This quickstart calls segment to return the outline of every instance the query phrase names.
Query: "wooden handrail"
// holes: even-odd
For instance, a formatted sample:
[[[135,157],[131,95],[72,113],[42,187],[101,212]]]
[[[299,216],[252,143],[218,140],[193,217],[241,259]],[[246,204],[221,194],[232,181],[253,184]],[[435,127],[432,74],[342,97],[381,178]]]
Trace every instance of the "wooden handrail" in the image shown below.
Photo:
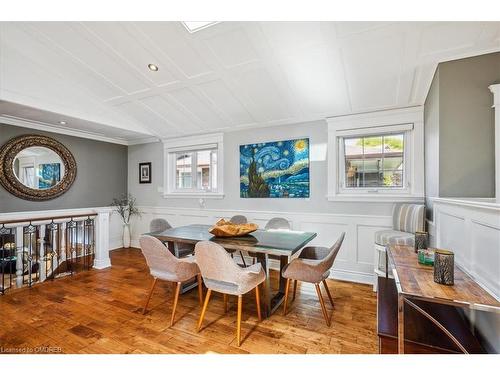
[[[58,219],[73,218],[81,217],[88,216],[86,217],[93,216],[97,216],[98,214],[94,212],[90,212],[92,213],[80,213],[73,215],[52,216],[27,219],[21,219],[4,221],[0,221],[0,225],[19,223],[35,222],[42,221]]]

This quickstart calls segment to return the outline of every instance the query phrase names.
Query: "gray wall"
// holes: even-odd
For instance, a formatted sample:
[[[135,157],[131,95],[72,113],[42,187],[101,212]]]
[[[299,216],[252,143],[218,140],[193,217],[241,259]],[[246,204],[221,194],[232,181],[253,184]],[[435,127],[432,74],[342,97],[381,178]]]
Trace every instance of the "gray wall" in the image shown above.
[[[108,206],[113,198],[127,192],[127,146],[118,145],[109,143],[39,131],[15,126],[0,124],[0,146],[13,137],[24,134],[39,134],[51,137],[61,142],[71,151],[75,158],[78,170],[75,181],[69,190],[61,196],[52,200],[41,202],[35,202],[19,199],[7,192],[4,188],[0,186],[0,213],[24,211]]]
[[[487,87],[492,84],[500,82],[500,53],[486,55],[444,63],[440,68],[439,110],[440,124],[440,148],[442,156],[440,163],[440,180],[439,189],[441,196],[454,197],[464,196],[471,197],[494,197],[494,159],[494,123],[493,96]]]
[[[327,192],[327,163],[326,156],[327,134],[327,126],[326,121],[316,121],[307,123],[250,129],[224,133],[224,199],[207,199],[205,207],[215,209],[254,210],[296,212],[317,212],[347,214],[362,214],[391,215],[392,203],[364,203],[328,202],[326,198]],[[240,198],[239,187],[239,145],[257,142],[291,139],[309,136],[311,147],[310,177],[311,181],[311,195],[310,199],[276,198]],[[149,206],[180,207],[199,208],[198,199],[163,198],[158,188],[163,186],[163,146],[161,142],[149,144],[130,146],[128,155],[129,161],[129,192],[137,198],[139,204]],[[152,184],[138,184],[138,162],[152,162]],[[324,153],[316,151],[323,146]]]
[[[494,197],[495,178],[494,171],[495,166],[494,147],[494,111],[492,107],[493,97],[488,88],[489,85],[500,82],[500,52],[442,63],[439,65],[425,103],[425,129],[426,197]]]

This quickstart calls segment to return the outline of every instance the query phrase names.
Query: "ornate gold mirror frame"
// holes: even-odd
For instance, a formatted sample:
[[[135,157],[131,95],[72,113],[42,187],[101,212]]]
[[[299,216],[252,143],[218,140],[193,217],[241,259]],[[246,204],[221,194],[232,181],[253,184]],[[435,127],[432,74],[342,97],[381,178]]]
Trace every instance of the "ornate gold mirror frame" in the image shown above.
[[[22,199],[36,201],[40,201],[53,199],[65,193],[71,186],[76,178],[77,168],[75,160],[70,151],[61,143],[49,137],[38,135],[23,135],[14,138],[5,143],[0,150],[0,183],[10,193]],[[41,190],[30,188],[21,183],[14,173],[13,164],[15,158],[18,153],[26,148],[35,147],[45,147],[50,149],[59,155],[63,162],[65,172],[60,182],[50,188]]]

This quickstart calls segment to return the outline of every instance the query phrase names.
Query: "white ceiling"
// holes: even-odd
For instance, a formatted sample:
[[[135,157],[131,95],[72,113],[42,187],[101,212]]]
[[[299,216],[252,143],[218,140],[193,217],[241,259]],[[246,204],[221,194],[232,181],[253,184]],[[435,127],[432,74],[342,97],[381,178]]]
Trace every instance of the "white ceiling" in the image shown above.
[[[178,22],[2,22],[0,26],[0,101],[0,114],[59,126],[57,118],[70,119],[65,127],[89,132],[134,143],[147,136],[166,137],[250,127],[292,123],[354,113],[423,104],[438,62],[500,50],[500,22],[223,22],[191,34]],[[16,103],[32,109],[16,112],[16,106],[4,102]],[[146,67],[150,62],[159,66],[159,71],[153,72]]]

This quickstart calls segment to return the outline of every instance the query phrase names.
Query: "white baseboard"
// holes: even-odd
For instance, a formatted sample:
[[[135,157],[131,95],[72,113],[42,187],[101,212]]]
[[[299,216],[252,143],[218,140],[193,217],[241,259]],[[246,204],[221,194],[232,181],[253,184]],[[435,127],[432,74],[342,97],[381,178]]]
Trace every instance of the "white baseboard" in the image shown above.
[[[330,278],[338,280],[358,283],[365,284],[374,285],[374,278],[373,274],[369,274],[345,270],[339,270],[333,269],[330,274]]]
[[[94,263],[93,268],[100,269],[104,269],[110,267],[111,267],[111,261],[108,259],[103,261],[98,260],[94,260]]]

